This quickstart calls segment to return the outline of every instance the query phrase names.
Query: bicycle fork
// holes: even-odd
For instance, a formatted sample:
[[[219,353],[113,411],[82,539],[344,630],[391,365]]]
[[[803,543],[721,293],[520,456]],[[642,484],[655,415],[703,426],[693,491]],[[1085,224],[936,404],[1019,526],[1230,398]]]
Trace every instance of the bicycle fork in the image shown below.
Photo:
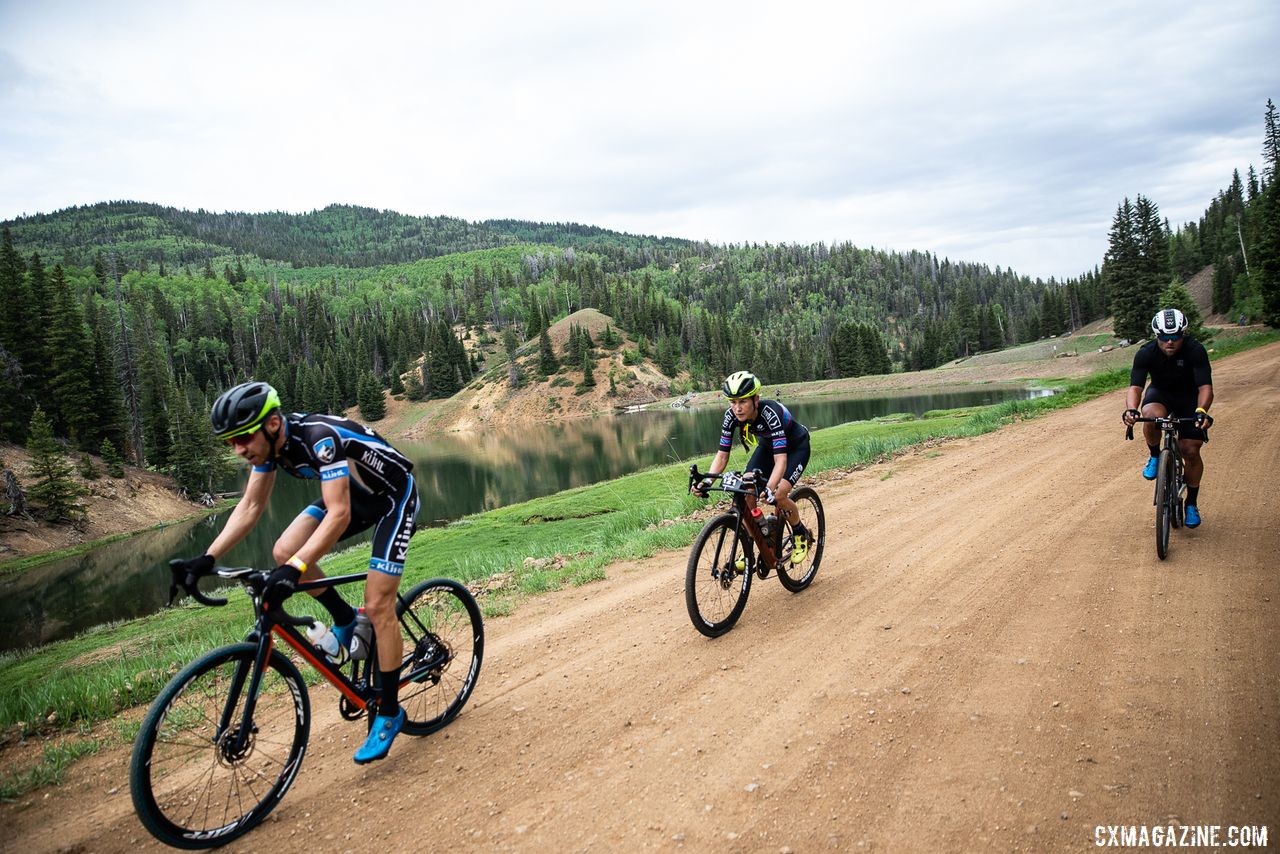
[[[254,729],[253,716],[263,673],[272,650],[271,635],[267,633],[259,637],[257,650],[252,665],[248,665],[243,659],[238,662],[213,741],[221,746],[222,756],[242,757],[247,750],[251,734]],[[234,740],[228,744],[222,743],[232,723],[236,707],[245,687],[246,675],[249,682],[247,694]],[[248,667],[253,669],[248,675],[245,671]]]

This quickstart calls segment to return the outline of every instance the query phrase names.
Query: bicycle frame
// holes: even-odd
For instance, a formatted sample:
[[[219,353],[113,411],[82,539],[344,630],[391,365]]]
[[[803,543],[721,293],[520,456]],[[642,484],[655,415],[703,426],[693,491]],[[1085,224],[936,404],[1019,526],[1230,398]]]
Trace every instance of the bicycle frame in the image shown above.
[[[731,494],[733,503],[732,513],[738,518],[737,529],[746,531],[756,546],[758,559],[762,559],[768,569],[777,569],[780,558],[782,532],[785,520],[780,515],[774,529],[767,538],[761,529],[757,516],[761,515],[758,504],[760,488],[754,477],[746,477],[734,472],[725,472],[718,474],[699,474],[696,464],[690,467],[690,481],[691,485],[705,478],[720,479],[720,486],[710,486],[711,491],[721,491]]]

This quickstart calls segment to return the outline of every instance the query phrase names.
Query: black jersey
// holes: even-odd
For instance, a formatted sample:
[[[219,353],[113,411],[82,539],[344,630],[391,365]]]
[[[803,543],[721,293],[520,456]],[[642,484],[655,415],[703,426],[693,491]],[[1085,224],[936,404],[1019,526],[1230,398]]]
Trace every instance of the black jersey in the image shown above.
[[[284,419],[287,438],[274,463],[255,467],[254,471],[272,471],[276,465],[294,477],[325,481],[348,476],[356,490],[378,496],[401,496],[411,482],[412,462],[369,427],[341,417],[319,414],[290,413]]]
[[[1157,341],[1153,340],[1142,346],[1135,354],[1131,371],[1130,386],[1144,387],[1149,374],[1153,387],[1174,395],[1183,396],[1194,395],[1200,386],[1212,385],[1211,370],[1208,354],[1204,346],[1193,338],[1187,337],[1173,357],[1168,357],[1159,349]]]
[[[783,404],[775,400],[761,400],[756,417],[751,422],[739,423],[731,408],[726,410],[723,422],[719,445],[721,451],[728,452],[732,449],[733,431],[740,428],[743,447],[753,451],[761,438],[766,439],[773,453],[786,453],[790,449],[794,450],[802,441],[807,441],[809,436],[808,430],[796,420]]]

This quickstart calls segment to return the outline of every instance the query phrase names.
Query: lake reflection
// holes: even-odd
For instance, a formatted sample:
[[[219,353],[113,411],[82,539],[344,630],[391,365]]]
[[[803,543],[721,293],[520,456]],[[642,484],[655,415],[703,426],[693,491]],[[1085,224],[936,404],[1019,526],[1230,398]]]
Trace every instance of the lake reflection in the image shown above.
[[[395,442],[414,462],[421,503],[419,527],[441,524],[466,515],[613,478],[654,466],[695,458],[708,463],[716,448],[723,407],[695,410],[661,410],[532,425],[477,434],[442,433],[423,443]],[[158,610],[167,601],[169,582],[168,559],[201,554],[220,528],[228,511],[196,521],[145,532],[77,556],[22,572],[0,576],[0,618],[10,630],[0,637],[0,650],[49,642],[111,620],[135,617]],[[1048,394],[1018,387],[983,387],[922,394],[795,401],[782,400],[810,430],[902,412],[920,414],[932,410],[974,406]],[[270,567],[273,540],[302,508],[319,496],[317,483],[279,476],[269,506],[254,532],[223,559],[225,564]],[[247,469],[226,489],[240,490],[247,475]],[[342,546],[368,540],[366,533]]]

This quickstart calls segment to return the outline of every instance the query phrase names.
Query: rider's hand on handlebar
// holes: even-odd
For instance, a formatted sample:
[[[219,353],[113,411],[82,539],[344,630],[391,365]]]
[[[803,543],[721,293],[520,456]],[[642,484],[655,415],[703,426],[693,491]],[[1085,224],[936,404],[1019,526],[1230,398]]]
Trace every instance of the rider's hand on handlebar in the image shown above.
[[[705,477],[690,487],[690,491],[694,494],[704,499],[708,497],[710,489],[713,484],[713,479],[709,477]]]
[[[279,566],[268,575],[263,595],[264,608],[270,610],[280,607],[296,590],[296,586],[302,574],[298,568],[288,564]]]
[[[1195,426],[1200,429],[1207,429],[1212,426],[1214,420],[1204,408],[1197,408],[1195,417],[1196,419]]]
[[[763,502],[764,503],[772,505],[776,503],[776,495],[773,489],[767,486],[763,490],[760,497]]]
[[[211,573],[215,565],[215,557],[206,553],[197,557],[182,559],[180,563],[184,571],[197,577],[197,578],[205,576]]]
[[[1125,425],[1132,426],[1136,423],[1136,419],[1140,417],[1141,413],[1139,410],[1130,408],[1125,410],[1122,415],[1122,420]]]

